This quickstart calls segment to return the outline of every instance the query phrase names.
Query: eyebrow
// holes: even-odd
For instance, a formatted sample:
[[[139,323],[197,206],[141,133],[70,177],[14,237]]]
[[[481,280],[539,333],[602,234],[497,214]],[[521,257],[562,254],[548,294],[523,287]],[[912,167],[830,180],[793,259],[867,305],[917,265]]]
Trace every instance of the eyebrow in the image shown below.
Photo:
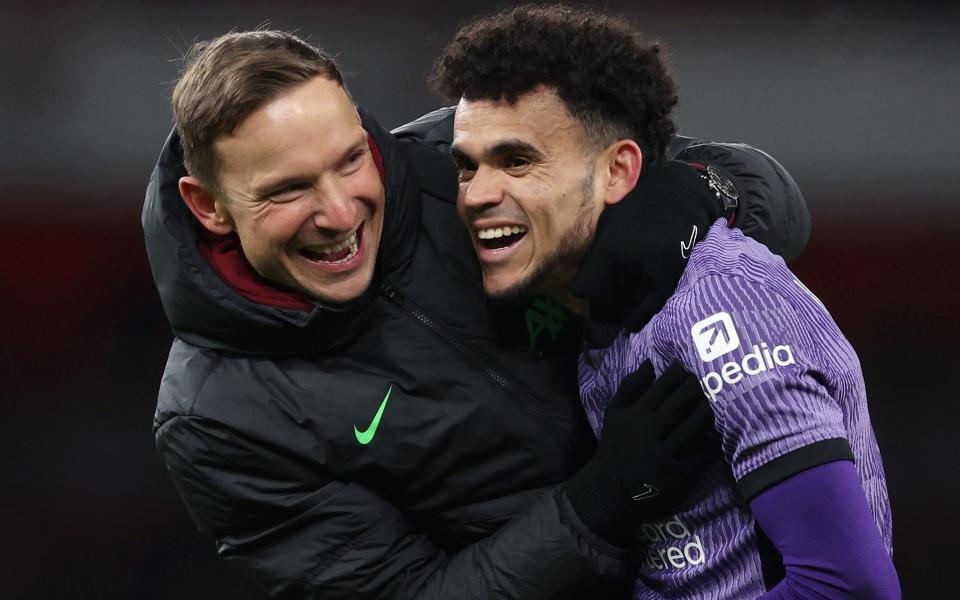
[[[312,183],[314,179],[312,176],[302,175],[290,175],[274,180],[270,180],[252,190],[253,196],[258,199],[264,199],[281,190],[293,185],[304,183]],[[362,148],[366,148],[368,141],[367,136],[359,137],[356,142],[345,148],[345,149],[336,160],[334,164],[339,164],[354,152]]]
[[[518,154],[524,155],[536,160],[542,159],[543,155],[537,147],[528,142],[517,139],[508,139],[500,141],[487,149],[482,153],[489,159]],[[450,148],[450,153],[458,163],[473,163],[473,160],[462,150],[454,144]]]

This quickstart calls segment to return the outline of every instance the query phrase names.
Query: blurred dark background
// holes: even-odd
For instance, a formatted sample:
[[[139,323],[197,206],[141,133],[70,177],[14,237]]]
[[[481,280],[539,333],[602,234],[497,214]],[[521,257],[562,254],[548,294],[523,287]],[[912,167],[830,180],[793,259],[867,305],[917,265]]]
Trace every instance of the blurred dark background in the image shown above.
[[[257,589],[216,558],[213,543],[196,532],[153,450],[151,420],[170,335],[148,270],[139,222],[143,190],[171,121],[168,100],[182,55],[193,41],[264,24],[297,32],[338,55],[355,97],[391,128],[438,106],[423,82],[432,60],[462,20],[506,5],[492,2],[273,3],[3,2],[0,32],[0,280],[4,342],[0,347],[0,487],[0,598],[259,598]],[[960,12],[935,2],[906,5],[859,2],[608,2],[600,5],[631,15],[643,31],[666,42],[681,94],[681,132],[707,139],[751,142],[779,159],[803,188],[813,219],[813,236],[794,269],[825,302],[860,354],[870,397],[873,422],[885,458],[895,523],[895,558],[907,598],[944,597],[959,529],[954,512],[960,504],[960,410],[957,405],[960,218],[957,157],[960,96]]]

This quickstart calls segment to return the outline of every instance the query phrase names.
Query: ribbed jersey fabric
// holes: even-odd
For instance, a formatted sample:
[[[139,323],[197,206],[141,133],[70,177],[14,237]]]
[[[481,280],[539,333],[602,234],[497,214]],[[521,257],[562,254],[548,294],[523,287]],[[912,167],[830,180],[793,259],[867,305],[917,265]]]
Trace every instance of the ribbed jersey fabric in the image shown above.
[[[859,359],[820,300],[792,274],[782,259],[719,219],[693,251],[675,293],[657,315],[638,333],[621,333],[608,347],[587,350],[580,356],[579,377],[583,405],[595,433],[602,435],[603,410],[624,377],[649,358],[658,375],[676,360],[699,378],[714,415],[726,462],[705,473],[697,504],[669,519],[640,527],[642,563],[634,599],[753,599],[766,591],[761,562],[760,540],[746,500],[766,487],[817,464],[844,458],[836,449],[850,447],[866,497],[889,552],[892,546],[891,515],[882,462],[869,417]]]

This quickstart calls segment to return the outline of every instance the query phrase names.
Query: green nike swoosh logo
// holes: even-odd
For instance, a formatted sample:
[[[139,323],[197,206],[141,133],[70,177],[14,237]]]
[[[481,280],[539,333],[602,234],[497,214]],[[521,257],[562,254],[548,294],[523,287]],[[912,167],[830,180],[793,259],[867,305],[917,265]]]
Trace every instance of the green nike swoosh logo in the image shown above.
[[[383,413],[392,391],[392,384],[382,401],[378,410],[368,428],[364,431],[359,431],[355,425],[354,429],[356,438],[361,445],[366,445],[371,442],[377,430]]]

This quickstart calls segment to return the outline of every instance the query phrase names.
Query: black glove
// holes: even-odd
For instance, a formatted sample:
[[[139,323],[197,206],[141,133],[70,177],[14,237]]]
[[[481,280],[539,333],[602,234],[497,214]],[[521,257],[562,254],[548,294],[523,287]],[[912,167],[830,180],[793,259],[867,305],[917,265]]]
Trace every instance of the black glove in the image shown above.
[[[727,210],[719,194],[694,167],[675,161],[661,161],[644,168],[635,188],[619,202],[605,208],[599,220],[593,243],[585,255],[571,289],[574,296],[590,300],[591,320],[622,325],[633,332],[641,329],[674,292],[685,267],[692,247],[706,234],[709,227]],[[737,193],[731,182],[727,191],[734,199]],[[724,178],[715,169],[709,176]]]
[[[657,520],[676,513],[694,500],[693,493],[706,469],[720,457],[719,440],[713,426],[713,415],[698,380],[683,370],[682,364],[674,363],[656,381],[652,365],[647,360],[636,371],[625,378],[606,408],[601,438],[596,455],[567,482],[566,489],[571,504],[585,525],[600,537],[613,544],[624,546],[631,541],[635,524]]]

